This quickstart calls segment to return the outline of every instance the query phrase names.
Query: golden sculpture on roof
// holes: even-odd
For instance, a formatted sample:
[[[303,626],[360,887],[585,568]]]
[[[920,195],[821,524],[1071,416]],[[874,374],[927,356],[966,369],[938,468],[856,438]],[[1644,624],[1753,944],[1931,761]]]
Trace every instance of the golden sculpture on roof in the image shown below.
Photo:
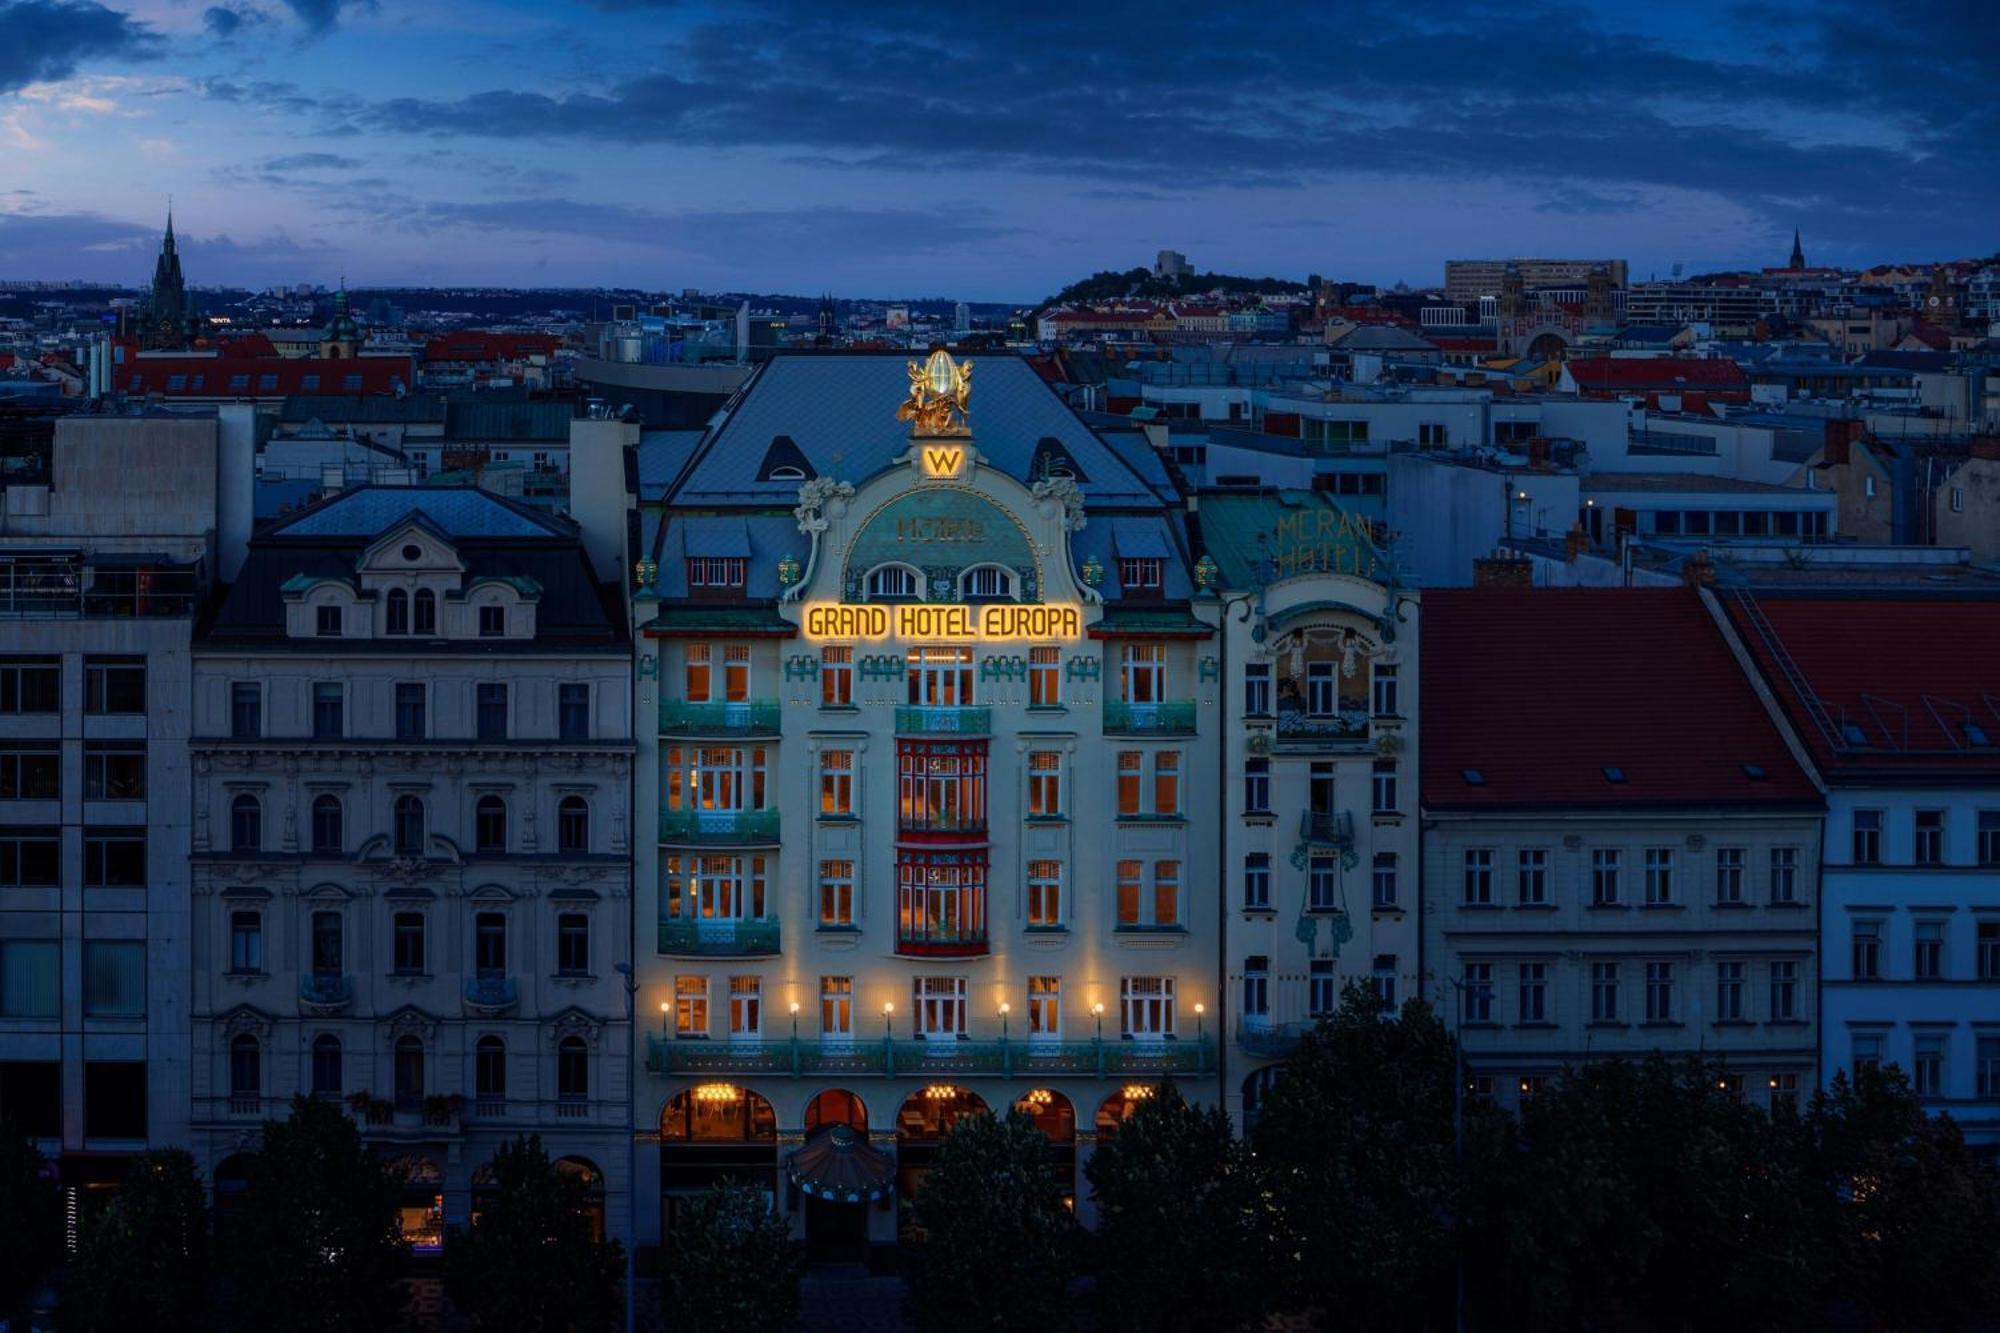
[[[970,434],[967,420],[972,362],[959,363],[940,347],[921,362],[908,362],[911,395],[898,409],[897,420],[912,422],[912,437],[958,436]]]

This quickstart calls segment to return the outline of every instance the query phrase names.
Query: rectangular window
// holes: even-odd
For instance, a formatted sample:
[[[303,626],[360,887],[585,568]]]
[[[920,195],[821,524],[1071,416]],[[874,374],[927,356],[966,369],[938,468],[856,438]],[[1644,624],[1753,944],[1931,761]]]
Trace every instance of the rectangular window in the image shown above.
[[[1244,712],[1246,716],[1257,717],[1271,716],[1272,684],[1271,664],[1267,663],[1250,663],[1245,665],[1244,690]]]
[[[1060,648],[1053,646],[1034,646],[1029,649],[1029,707],[1034,708],[1056,708],[1061,706],[1060,673]]]
[[[1314,1017],[1330,1015],[1338,1005],[1333,959],[1313,959],[1309,966],[1309,1006]],[[1397,959],[1395,955],[1378,955],[1373,959],[1372,988],[1377,1008],[1386,1013],[1394,1012],[1397,1005]]]
[[[1646,963],[1646,1022],[1651,1023],[1672,1023],[1676,1014],[1674,965],[1670,962],[1656,961]]]
[[[476,731],[478,740],[487,742],[504,741],[508,735],[508,688],[505,682],[479,682],[476,687]]]
[[[507,973],[508,925],[506,914],[499,912],[482,912],[475,915],[474,961],[476,974],[485,977],[503,976]]]
[[[1250,853],[1245,855],[1244,870],[1243,903],[1246,910],[1266,910],[1270,909],[1271,861],[1269,853]]]
[[[393,918],[392,969],[395,974],[408,975],[422,975],[426,972],[427,956],[426,919],[423,912],[397,912]]]
[[[677,1039],[700,1039],[709,1036],[709,1005],[708,978],[704,976],[675,976],[675,1035]]]
[[[740,589],[746,584],[747,568],[747,557],[692,557],[687,559],[687,579],[690,588],[729,588]]]
[[[1338,662],[1318,661],[1307,663],[1306,712],[1309,717],[1322,718],[1333,716],[1338,710],[1338,683],[1337,678]]]
[[[84,663],[86,692],[85,711],[90,714],[143,714],[146,710],[146,671],[144,658],[100,658],[86,657]]]
[[[87,1017],[106,1018],[142,1018],[146,1012],[145,981],[145,943],[141,941],[87,941],[83,945],[84,991],[84,1012]]]
[[[1270,814],[1270,760],[1263,758],[1247,758],[1245,762],[1244,783],[1244,808],[1246,814]]]
[[[1770,901],[1774,904],[1791,904],[1797,902],[1797,888],[1799,864],[1799,849],[1795,847],[1776,847],[1771,849],[1769,861],[1770,885]]]
[[[1978,1035],[1976,1052],[1977,1064],[1976,1075],[1978,1096],[1989,1099],[2000,1097],[2000,1035],[1983,1035]]]
[[[1118,814],[1122,817],[1136,816],[1142,813],[1141,798],[1143,783],[1143,753],[1135,751],[1122,751],[1117,753],[1117,788]]]
[[[130,800],[143,799],[147,793],[147,750],[144,742],[122,741],[85,741],[84,746],[84,799]]]
[[[1858,865],[1874,865],[1880,863],[1882,813],[1879,809],[1857,810],[1852,812],[1852,863]]]
[[[710,702],[713,679],[712,661],[714,645],[703,643],[688,643],[684,650],[684,673],[683,696],[689,703]]]
[[[1158,557],[1122,558],[1118,561],[1118,574],[1121,594],[1128,596],[1159,595],[1162,585],[1164,561]]]
[[[264,972],[264,956],[261,912],[251,910],[237,910],[230,913],[230,960],[229,971],[233,974],[258,975]]]
[[[1977,843],[1976,852],[1979,866],[1988,868],[2000,866],[2000,810],[1980,810],[1977,817]]]
[[[506,610],[504,606],[487,604],[479,606],[477,631],[480,638],[506,637]]]
[[[854,651],[852,645],[830,644],[820,648],[820,706],[827,708],[848,708],[854,706]]]
[[[141,887],[147,883],[146,831],[144,827],[106,827],[85,827],[83,838],[84,863],[83,882],[86,887]]]
[[[1768,1080],[1771,1109],[1775,1111],[1782,1109],[1797,1111],[1800,1078],[1796,1072],[1773,1073]]]
[[[1517,903],[1524,907],[1548,906],[1548,851],[1541,848],[1520,849],[1517,858]]]
[[[1591,965],[1591,1022],[1611,1024],[1620,1022],[1620,965],[1613,962],[1598,962]]]
[[[820,1028],[822,1039],[838,1042],[851,1041],[853,1034],[853,980],[851,976],[822,976]]]
[[[0,826],[0,887],[53,887],[61,884],[61,831],[57,827]]]
[[[60,798],[60,753],[56,743],[49,743],[46,747],[30,743],[16,742],[0,754],[0,800],[54,800]]]
[[[317,637],[342,637],[344,625],[343,608],[337,605],[322,605],[316,608],[315,632]]]
[[[1978,920],[1976,927],[1976,964],[1978,979],[1985,981],[2000,980],[2000,921],[1990,920]]]
[[[1913,975],[1918,979],[1939,979],[1943,977],[1945,923],[1940,920],[1920,920],[1915,923],[1913,935]]]
[[[820,812],[822,816],[846,817],[854,815],[854,752],[850,750],[828,750],[820,751]]]
[[[1164,701],[1165,687],[1164,644],[1149,642],[1126,642],[1120,646],[1120,697],[1124,702],[1136,704],[1156,704]]]
[[[231,737],[238,740],[257,739],[262,737],[262,686],[258,682],[239,682],[231,684]]]
[[[312,683],[312,734],[315,739],[338,739],[344,737],[344,684],[336,681],[321,681]]]
[[[1373,666],[1372,689],[1372,711],[1376,717],[1393,717],[1399,715],[1398,667],[1394,664],[1377,662]]]
[[[1398,861],[1396,853],[1376,853],[1373,859],[1372,872],[1372,905],[1377,908],[1394,908],[1398,899]]]
[[[737,1041],[759,1041],[762,1037],[762,978],[755,975],[738,975],[729,977],[729,1014],[731,1039]]]
[[[1153,867],[1152,925],[1164,927],[1177,925],[1179,921],[1180,890],[1180,863],[1176,860],[1157,860]]]
[[[1028,753],[1028,813],[1031,818],[1060,818],[1064,814],[1062,771],[1062,755],[1058,750],[1036,750]]]
[[[1340,1006],[1340,988],[1336,983],[1333,959],[1310,959],[1306,965],[1306,1013],[1315,1019],[1330,1017]]]
[[[401,740],[420,740],[427,738],[426,711],[426,688],[421,682],[402,682],[395,685],[394,700],[395,738]]]
[[[1375,813],[1393,813],[1399,809],[1397,766],[1395,760],[1377,760],[1373,762],[1371,789],[1372,808]]]
[[[1465,963],[1461,987],[1462,1021],[1469,1023],[1491,1024],[1494,998],[1493,975],[1493,964],[1484,962]]]
[[[906,666],[907,703],[912,706],[937,707],[965,707],[974,704],[974,679],[971,648],[962,646],[925,646],[912,649]]]
[[[1124,1038],[1137,1039],[1169,1037],[1175,1034],[1175,980],[1169,977],[1129,976],[1121,979],[1121,1034]]]
[[[684,875],[681,857],[667,856],[664,874],[665,914],[670,917],[690,918],[697,921],[732,922],[765,919],[766,860],[763,856],[713,855],[689,858]]]
[[[1522,1024],[1542,1024],[1547,1022],[1547,984],[1548,969],[1546,962],[1529,962],[1518,965],[1518,1022]]]
[[[1463,905],[1468,906],[1493,906],[1493,853],[1491,849],[1466,849],[1463,854]]]
[[[581,742],[591,739],[591,701],[589,684],[580,682],[569,682],[558,685],[558,711],[559,739],[566,742]]]
[[[584,913],[560,913],[557,919],[557,969],[560,975],[585,976],[590,974],[590,949],[589,916]]]
[[[84,1069],[84,1139],[144,1139],[147,1135],[147,1065],[139,1061],[86,1061]]]
[[[1769,1020],[1775,1022],[1789,1022],[1797,1020],[1797,1010],[1799,967],[1796,961],[1780,960],[1770,964]]]
[[[1061,989],[1060,978],[1056,976],[1030,976],[1027,980],[1027,1016],[1031,1040],[1052,1041],[1061,1037]]]
[[[1648,848],[1645,852],[1645,902],[1647,906],[1665,906],[1674,903],[1674,852],[1667,848]]]
[[[1878,920],[1856,920],[1851,923],[1851,962],[1853,979],[1879,979],[1882,922]]]
[[[1913,860],[1917,866],[1935,867],[1944,865],[1945,812],[1941,810],[1916,810],[1913,814]]]
[[[823,928],[851,928],[854,924],[853,905],[854,863],[849,859],[832,859],[820,861],[820,900],[819,925]]]
[[[1738,847],[1724,847],[1716,849],[1716,900],[1719,905],[1737,906],[1744,903],[1745,861],[1745,849]]]
[[[1744,986],[1745,964],[1738,960],[1725,960],[1717,962],[1716,1022],[1741,1022],[1744,1017]]]
[[[928,1040],[955,1039],[966,1036],[967,979],[962,976],[913,977],[913,1022],[916,1035]]]
[[[61,1010],[60,979],[60,942],[53,940],[0,940],[0,1017],[19,1019],[44,1019],[59,1017]]]
[[[1911,1074],[1912,1089],[1918,1097],[1934,1098],[1943,1096],[1945,1091],[1945,1061],[1947,1036],[1942,1032],[1919,1032],[1914,1035]]]
[[[1621,854],[1618,849],[1595,849],[1592,854],[1592,905],[1598,907],[1615,906],[1620,903],[1620,888]]]
[[[0,658],[0,713],[13,715],[55,713],[61,711],[61,666],[59,658],[31,657]]]
[[[1153,753],[1153,796],[1151,813],[1161,817],[1178,816],[1181,812],[1181,755],[1180,751],[1162,750]]]
[[[1062,864],[1059,860],[1037,859],[1027,863],[1028,879],[1027,924],[1034,928],[1056,928],[1062,926]]]
[[[1857,1072],[1865,1068],[1872,1069],[1878,1068],[1882,1062],[1884,1039],[1883,1034],[1874,1032],[1856,1032],[1851,1035],[1851,1067]]]
[[[1245,1019],[1259,1026],[1269,1023],[1269,970],[1268,957],[1263,955],[1246,956],[1242,978],[1242,1011]]]

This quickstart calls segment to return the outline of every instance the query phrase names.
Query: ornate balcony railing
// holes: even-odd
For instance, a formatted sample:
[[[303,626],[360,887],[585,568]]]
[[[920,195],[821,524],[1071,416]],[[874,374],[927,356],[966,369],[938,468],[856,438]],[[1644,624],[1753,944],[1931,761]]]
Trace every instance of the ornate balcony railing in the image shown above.
[[[991,709],[982,707],[931,706],[898,706],[895,711],[895,729],[899,734],[918,735],[926,734],[941,735],[986,736],[991,734]]]
[[[1045,1043],[1032,1040],[935,1041],[882,1038],[843,1043],[793,1038],[761,1043],[674,1039],[662,1034],[648,1034],[647,1067],[660,1075],[759,1075],[783,1077],[860,1076],[903,1077],[1029,1077],[1043,1074],[1109,1078],[1207,1074],[1214,1068],[1209,1037],[1148,1042],[1105,1040]]]
[[[664,842],[731,844],[777,842],[779,835],[779,812],[775,809],[758,810],[662,810],[659,821],[659,839]]]
[[[1369,736],[1370,720],[1365,711],[1353,710],[1331,713],[1314,713],[1293,707],[1280,707],[1275,733],[1280,741],[1320,742],[1338,744],[1366,742]]]
[[[659,702],[659,729],[661,734],[738,736],[752,734],[777,734],[780,729],[780,703],[776,698],[717,703],[696,703],[664,698]]]
[[[1308,810],[1302,813],[1299,838],[1308,844],[1332,847],[1344,850],[1353,847],[1353,826],[1351,813],[1344,811],[1334,812]]]
[[[302,1008],[314,1013],[323,1015],[340,1011],[352,1003],[354,991],[352,978],[344,975],[310,973],[299,977],[299,1003]]]
[[[970,927],[922,923],[898,928],[897,953],[916,956],[974,956],[986,954],[989,948],[989,934],[986,926]]]
[[[748,956],[777,954],[780,950],[779,922],[775,919],[722,920],[670,917],[659,921],[658,950],[661,954],[705,956]]]
[[[1236,1045],[1247,1054],[1267,1058],[1281,1059],[1289,1057],[1294,1051],[1308,1025],[1299,1023],[1257,1025],[1245,1023],[1238,1026],[1236,1033]]]
[[[1193,735],[1196,731],[1196,707],[1194,699],[1161,701],[1157,703],[1129,703],[1117,700],[1106,700],[1103,706],[1103,732],[1107,735]]]
[[[469,976],[464,983],[464,1001],[466,1008],[480,1015],[494,1015],[510,1011],[518,1002],[518,981],[510,975],[488,975]]]

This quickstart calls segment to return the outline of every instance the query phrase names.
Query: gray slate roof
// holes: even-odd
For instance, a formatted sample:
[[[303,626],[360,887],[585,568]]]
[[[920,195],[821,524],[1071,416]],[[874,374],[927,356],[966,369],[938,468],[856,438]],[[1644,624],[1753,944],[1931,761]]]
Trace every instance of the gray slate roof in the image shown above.
[[[268,536],[336,538],[372,538],[414,510],[426,517],[450,538],[518,538],[574,536],[574,526],[525,506],[480,490],[463,487],[386,487],[368,486],[344,492],[270,528]]]

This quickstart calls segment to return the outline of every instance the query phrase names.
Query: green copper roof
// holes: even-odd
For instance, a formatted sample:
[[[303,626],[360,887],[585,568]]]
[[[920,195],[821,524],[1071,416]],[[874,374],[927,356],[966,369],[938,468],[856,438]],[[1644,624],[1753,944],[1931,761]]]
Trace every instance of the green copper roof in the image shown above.
[[[1245,589],[1293,574],[1317,570],[1369,578],[1381,578],[1383,562],[1367,534],[1366,520],[1346,511],[1318,491],[1269,489],[1252,491],[1204,491],[1198,495],[1196,511],[1206,553],[1216,561],[1224,588]]]
[[[663,633],[676,634],[694,632],[716,633],[793,634],[796,628],[770,608],[717,606],[683,603],[662,608],[654,620],[640,627],[640,633]]]

